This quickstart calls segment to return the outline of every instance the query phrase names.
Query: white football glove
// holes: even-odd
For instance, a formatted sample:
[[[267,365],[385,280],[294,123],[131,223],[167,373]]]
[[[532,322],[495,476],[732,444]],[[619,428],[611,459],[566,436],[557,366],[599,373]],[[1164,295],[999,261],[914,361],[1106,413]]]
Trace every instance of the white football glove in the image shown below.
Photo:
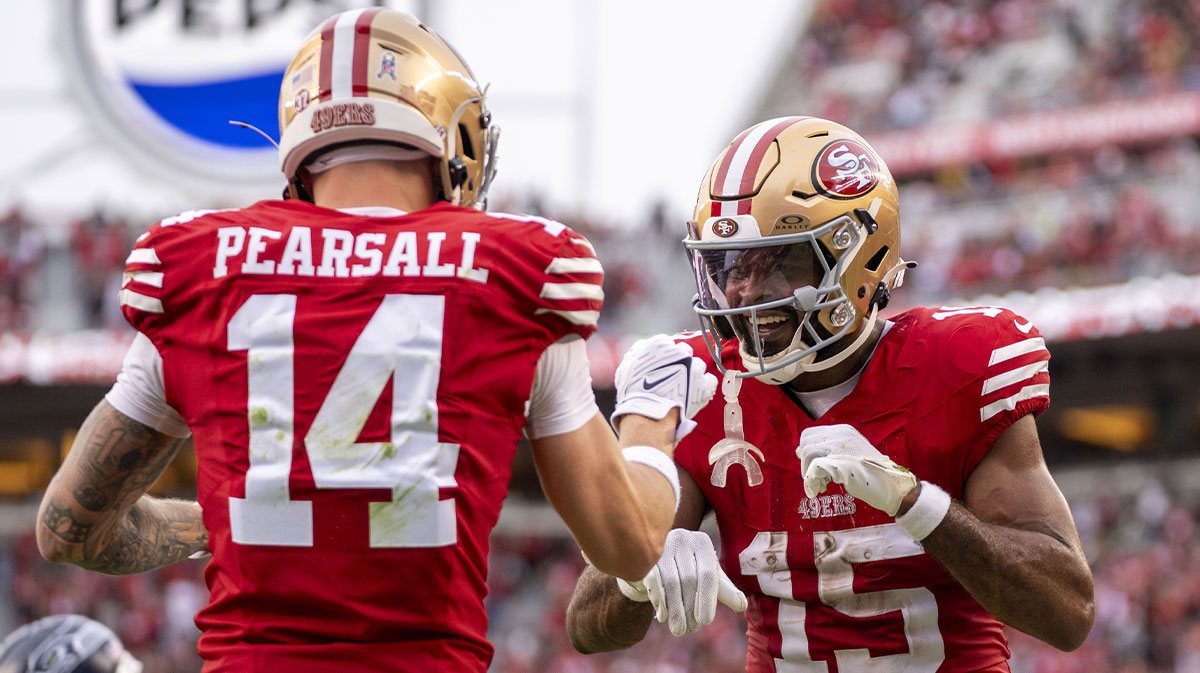
[[[849,424],[809,427],[802,432],[796,452],[800,458],[806,496],[814,498],[825,490],[831,481],[843,485],[848,493],[875,508],[895,516],[903,498],[919,481],[907,468],[898,464],[880,452],[858,431]]]
[[[732,582],[721,568],[710,537],[706,533],[673,528],[667,536],[662,557],[646,577],[640,582],[627,582],[617,577],[618,587],[626,597],[637,602],[651,602],[656,612],[657,622],[667,622],[672,635],[678,636],[695,631],[712,622],[719,601],[738,613],[747,608],[747,597]]]
[[[704,362],[693,355],[689,346],[676,343],[668,335],[657,335],[636,342],[625,355],[615,373],[616,405],[611,419],[615,427],[619,417],[628,414],[636,414],[658,420],[664,419],[672,409],[680,409],[680,422],[676,429],[675,440],[679,441],[695,427],[695,421],[689,420],[713,398],[717,384],[716,377],[707,372]]]

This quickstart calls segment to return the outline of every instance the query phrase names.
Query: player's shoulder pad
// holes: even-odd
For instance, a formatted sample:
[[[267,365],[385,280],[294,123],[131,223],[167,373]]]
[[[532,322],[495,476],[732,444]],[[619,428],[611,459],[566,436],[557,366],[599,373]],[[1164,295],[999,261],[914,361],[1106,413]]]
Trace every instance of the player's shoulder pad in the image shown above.
[[[504,240],[511,242],[509,253],[520,260],[518,268],[526,268],[533,282],[535,315],[552,316],[561,320],[560,326],[585,338],[589,337],[597,328],[604,297],[603,288],[604,271],[594,249],[587,239],[556,220],[530,215],[487,212],[479,215],[504,228]]]
[[[698,331],[681,331],[670,336],[675,342],[686,345],[692,349],[695,355],[710,363],[713,359],[708,344],[703,333]]]
[[[976,369],[986,365],[995,351],[1017,343],[1026,343],[1025,348],[1036,347],[1045,349],[1045,340],[1032,322],[1001,306],[942,306],[915,308],[899,315],[898,322],[911,322],[911,329],[916,330],[920,342],[946,356],[958,365],[967,369]],[[1009,351],[1001,351],[1001,356]]]
[[[583,237],[572,230],[566,225],[554,219],[532,215],[487,211],[478,213],[483,217],[509,222],[527,225],[527,229],[532,232],[541,231],[549,239],[555,239],[564,235],[582,239]]]
[[[163,313],[164,281],[168,268],[167,261],[171,259],[180,260],[180,246],[186,246],[186,235],[208,217],[218,213],[232,212],[227,210],[190,210],[161,220],[137,237],[133,247],[126,259],[119,300],[121,306],[142,313],[158,314]],[[184,258],[191,258],[189,253]]]
[[[1047,361],[1050,356],[1043,337],[1031,321],[1006,308],[994,306],[964,306],[914,309],[902,315],[913,319],[916,336],[928,352],[941,354],[942,360],[954,369],[970,377],[988,377],[1015,364]]]

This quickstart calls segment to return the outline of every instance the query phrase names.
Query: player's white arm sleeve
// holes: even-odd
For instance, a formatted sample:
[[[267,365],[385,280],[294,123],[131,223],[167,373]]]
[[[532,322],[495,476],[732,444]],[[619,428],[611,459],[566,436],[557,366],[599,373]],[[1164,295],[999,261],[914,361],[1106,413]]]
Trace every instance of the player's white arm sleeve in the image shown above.
[[[139,332],[127,352],[115,384],[105,396],[106,401],[121,413],[143,424],[170,436],[182,438],[191,434],[186,423],[178,412],[168,404],[165,398],[161,356],[149,338]]]
[[[577,335],[569,335],[551,345],[544,351],[537,364],[530,400],[525,433],[531,439],[563,434],[579,429],[599,411],[594,398],[585,341]]]

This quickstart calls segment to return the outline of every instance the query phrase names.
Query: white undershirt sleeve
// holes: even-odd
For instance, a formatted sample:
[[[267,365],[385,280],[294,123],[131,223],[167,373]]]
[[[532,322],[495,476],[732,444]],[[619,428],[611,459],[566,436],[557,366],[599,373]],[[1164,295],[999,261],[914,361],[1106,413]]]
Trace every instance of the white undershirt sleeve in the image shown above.
[[[585,341],[577,335],[569,335],[549,346],[543,353],[538,362],[533,383],[525,432],[528,437],[533,439],[567,433],[578,429],[599,412],[593,393]]]
[[[128,350],[115,384],[105,396],[106,401],[118,411],[134,420],[170,436],[182,438],[191,435],[190,430],[180,414],[166,402],[161,357],[153,343],[146,336],[139,332]]]

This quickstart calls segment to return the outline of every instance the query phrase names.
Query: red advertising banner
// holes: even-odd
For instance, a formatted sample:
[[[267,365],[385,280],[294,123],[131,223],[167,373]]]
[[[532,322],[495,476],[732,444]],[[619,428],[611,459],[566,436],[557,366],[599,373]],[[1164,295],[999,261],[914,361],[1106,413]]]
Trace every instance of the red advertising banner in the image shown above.
[[[904,176],[945,166],[1046,154],[1063,151],[1092,149],[1104,146],[1144,143],[1200,133],[1200,93],[1185,92],[1140,99],[1115,101],[1093,106],[1036,113],[974,123],[956,124],[867,135],[868,139],[896,176]]]

